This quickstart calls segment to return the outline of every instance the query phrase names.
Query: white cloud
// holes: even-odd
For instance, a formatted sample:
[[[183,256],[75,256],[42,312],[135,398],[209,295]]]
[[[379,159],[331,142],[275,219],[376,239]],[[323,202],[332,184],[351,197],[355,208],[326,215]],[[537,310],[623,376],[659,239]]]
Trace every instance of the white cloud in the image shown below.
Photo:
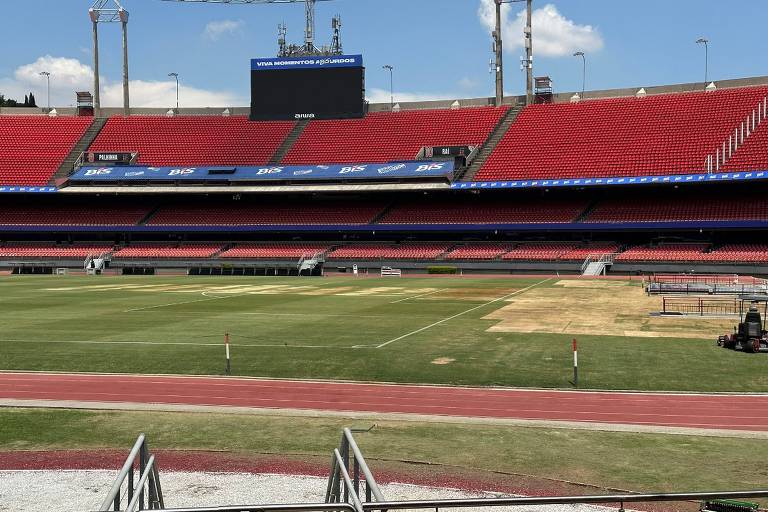
[[[479,84],[480,83],[476,80],[472,78],[468,77],[462,77],[458,82],[459,87],[466,90],[467,89],[472,89],[478,86]]]
[[[223,36],[227,35],[240,34],[246,22],[239,20],[220,20],[210,22],[207,24],[203,32],[204,37],[212,41],[218,41]]]
[[[175,106],[176,98],[176,86],[175,81],[152,81],[132,80],[129,84],[131,107],[162,108]],[[228,92],[210,91],[180,84],[180,108],[209,107],[220,107],[246,104],[246,101]],[[103,106],[122,106],[123,100],[122,82],[108,84],[103,88],[101,100]]]
[[[604,45],[602,37],[596,28],[590,25],[579,25],[563,16],[554,4],[547,4],[542,7],[534,10],[532,16],[533,41],[534,55],[549,57],[571,56],[575,51],[596,51],[602,49]],[[515,52],[524,47],[524,39],[523,32],[526,22],[526,14],[525,9],[519,11],[512,20],[510,4],[503,4],[502,9],[502,29],[504,48],[506,52]],[[491,31],[495,29],[495,7],[494,0],[481,0],[478,11],[478,15],[482,23]]]
[[[416,93],[402,92],[394,91],[394,99],[395,103],[402,102],[414,102],[456,99],[462,97],[459,95],[446,93],[444,94]],[[388,89],[372,88],[367,91],[367,100],[371,103],[390,103],[390,92]]]
[[[7,97],[20,100],[31,91],[35,94],[39,106],[46,104],[46,79],[38,74],[42,71],[51,72],[51,101],[53,106],[69,106],[75,104],[75,91],[93,91],[93,68],[76,59],[57,57],[46,55],[29,64],[22,65],[15,70],[13,77],[0,77],[0,93]],[[129,84],[131,107],[148,107],[169,108],[175,106],[176,100],[175,80],[160,81],[131,80]],[[186,85],[182,82],[180,86],[180,107],[194,107],[247,105],[247,99],[239,97],[231,92],[207,90]],[[113,80],[101,77],[101,104],[105,107],[117,107],[123,104],[122,79]]]

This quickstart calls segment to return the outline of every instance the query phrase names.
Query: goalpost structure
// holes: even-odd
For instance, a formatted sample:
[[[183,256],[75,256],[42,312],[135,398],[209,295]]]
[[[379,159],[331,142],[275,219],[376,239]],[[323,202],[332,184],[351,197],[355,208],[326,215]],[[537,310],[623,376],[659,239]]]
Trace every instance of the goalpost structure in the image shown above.
[[[54,269],[54,275],[59,276],[68,275],[68,273],[69,269],[65,267],[59,267]]]

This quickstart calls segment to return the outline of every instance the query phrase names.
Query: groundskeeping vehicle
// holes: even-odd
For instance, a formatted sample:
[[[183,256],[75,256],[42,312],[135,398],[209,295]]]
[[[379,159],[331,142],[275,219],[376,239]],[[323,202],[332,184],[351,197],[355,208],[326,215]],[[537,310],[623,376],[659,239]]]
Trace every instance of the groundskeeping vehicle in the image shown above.
[[[768,315],[768,298],[760,298],[759,300],[751,299],[742,299],[740,310],[740,321],[732,334],[727,334],[719,336],[717,342],[718,345],[729,349],[742,351],[752,353],[764,351],[768,353],[768,332],[765,328],[765,320]],[[744,310],[744,302],[750,302],[749,306],[745,315]],[[763,314],[761,315],[758,306],[761,302],[763,306]]]

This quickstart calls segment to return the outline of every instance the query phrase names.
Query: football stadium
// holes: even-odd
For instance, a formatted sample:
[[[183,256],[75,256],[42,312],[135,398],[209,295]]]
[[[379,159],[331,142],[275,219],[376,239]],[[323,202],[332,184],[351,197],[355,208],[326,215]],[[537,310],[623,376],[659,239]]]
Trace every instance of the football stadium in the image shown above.
[[[768,506],[768,80],[754,64],[764,56],[745,40],[738,45],[752,65],[744,75],[711,67],[708,37],[687,42],[703,57],[704,81],[679,81],[677,71],[660,65],[650,86],[641,72],[609,59],[599,61],[622,80],[594,79],[623,87],[587,87],[588,60],[604,49],[598,30],[614,35],[627,6],[604,5],[613,28],[582,25],[574,0],[476,0],[413,7],[400,21],[436,10],[434,20],[481,18],[480,43],[493,42],[487,85],[463,79],[467,95],[398,93],[393,77],[423,50],[404,23],[401,43],[414,51],[388,49],[383,63],[374,28],[380,7],[342,0],[85,0],[56,22],[62,33],[25,30],[31,11],[0,40],[40,40],[47,55],[3,78],[12,61],[0,68],[0,511],[121,511],[362,512],[412,510],[583,512],[664,511],[759,512]],[[247,80],[250,103],[220,103],[173,71],[162,84],[128,78],[155,33],[147,20],[160,12],[186,32],[189,12],[206,24],[197,53],[185,38],[149,50],[181,67],[185,61],[212,75],[253,29],[237,15],[278,27],[275,48],[249,50],[251,60],[225,72],[222,80]],[[546,71],[564,56],[579,64],[579,89],[562,88]],[[74,32],[88,63],[50,56]],[[424,42],[429,62],[421,60],[409,79],[423,82],[442,52]],[[756,0],[732,15],[746,23],[768,17],[766,6]],[[304,40],[293,42],[283,17],[301,12]],[[455,27],[429,36],[447,42],[475,37]],[[683,21],[672,20],[675,32],[690,33]],[[351,24],[354,46],[344,38]]]

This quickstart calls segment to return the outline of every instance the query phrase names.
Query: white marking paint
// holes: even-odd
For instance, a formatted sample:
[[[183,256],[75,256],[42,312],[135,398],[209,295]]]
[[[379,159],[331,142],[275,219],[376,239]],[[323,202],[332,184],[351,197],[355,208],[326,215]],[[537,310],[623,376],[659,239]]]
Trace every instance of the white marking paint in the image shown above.
[[[375,348],[383,348],[393,343],[414,335],[441,324],[476,310],[497,302],[505,300],[509,298],[523,293],[554,278],[548,278],[520,290],[518,290],[512,293],[492,300],[443,319],[421,328],[398,337],[377,345]]]

